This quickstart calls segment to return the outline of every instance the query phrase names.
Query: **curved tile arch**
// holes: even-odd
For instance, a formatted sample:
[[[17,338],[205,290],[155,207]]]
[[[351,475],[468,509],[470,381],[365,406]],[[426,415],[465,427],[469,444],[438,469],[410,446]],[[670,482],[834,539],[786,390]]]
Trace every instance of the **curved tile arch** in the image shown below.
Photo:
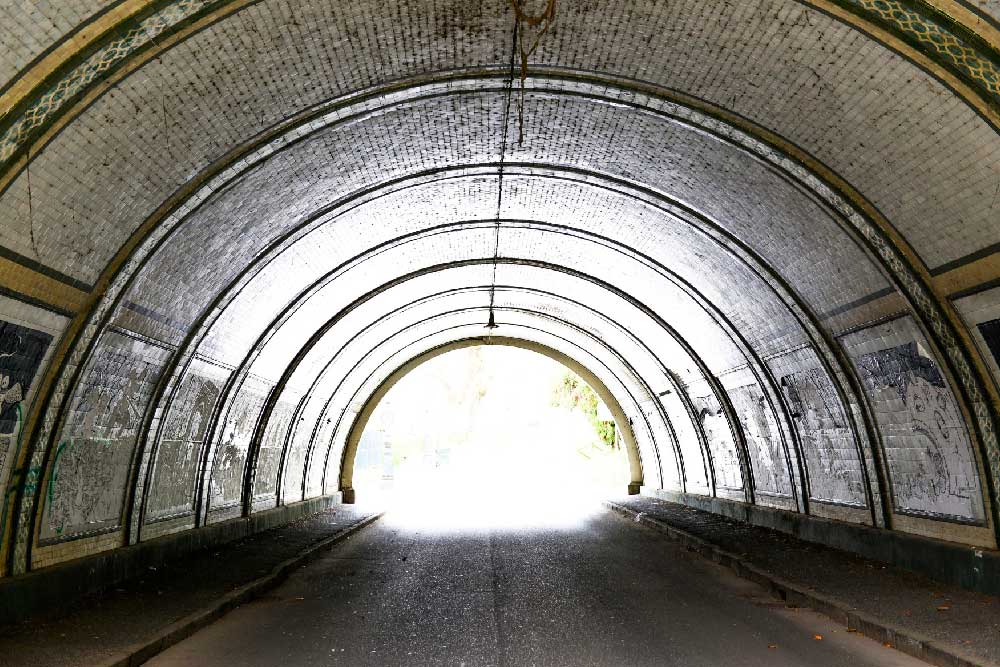
[[[633,483],[640,485],[645,477],[651,483],[650,476],[660,480],[662,475],[662,462],[654,428],[649,417],[641,408],[643,401],[652,401],[652,389],[625,357],[623,353],[612,345],[566,318],[533,310],[527,310],[531,317],[545,321],[555,330],[547,332],[568,342],[567,334],[578,334],[608,355],[621,366],[627,378],[611,367],[608,360],[600,360],[593,349],[589,349],[576,342],[573,346],[599,362],[600,374],[608,375],[634,408],[634,413],[644,424],[644,435],[632,456]],[[390,334],[377,340],[347,371],[338,385],[338,390],[348,383],[354,373],[366,363],[377,363],[379,368],[385,359],[373,356],[379,348],[397,342],[405,349],[427,339],[462,326],[478,326],[481,333],[488,308],[481,304],[437,311],[423,319],[392,329]],[[326,462],[330,452],[331,439],[321,457],[304,457],[302,481],[303,487],[312,460],[323,460],[321,471],[326,470]],[[331,437],[335,437],[352,400],[348,399],[330,429]],[[470,320],[473,324],[441,324],[457,317]],[[394,348],[387,356],[395,355],[399,351]],[[636,391],[646,395],[645,399],[636,396]],[[501,308],[505,312],[514,312],[514,308]],[[660,419],[666,420],[666,414],[658,413]],[[431,333],[424,332],[423,327],[430,327]],[[643,449],[647,450],[643,456],[638,455]]]
[[[546,328],[522,323],[508,322],[499,324],[496,330],[502,336],[518,331],[523,335],[529,331],[537,338],[546,336],[580,352],[565,355],[576,360],[578,367],[607,386],[610,379],[613,385],[626,390],[634,418],[625,418],[636,444],[635,452],[629,452],[632,475],[630,488],[654,484],[653,476],[658,482],[659,488],[663,488],[663,464],[650,416],[642,407],[643,401],[630,392],[617,374],[599,355],[567,337],[579,332],[571,327],[566,331],[551,331]],[[322,461],[323,489],[329,488],[330,480],[337,479],[339,488],[343,489],[345,481],[340,470],[331,472],[330,465],[343,457],[343,445],[334,442],[344,439],[340,437],[341,428],[351,428],[349,404],[364,391],[365,386],[391,367],[392,361],[421,344],[442,338],[455,338],[456,332],[481,333],[481,316],[485,311],[480,307],[469,312],[477,312],[474,321],[445,327],[410,342],[382,358],[381,362],[364,377],[351,395],[351,400],[339,413]],[[644,439],[635,438],[635,419],[642,420]],[[666,426],[669,422],[664,414],[657,414]],[[655,397],[646,396],[645,402],[654,401]],[[615,351],[605,345],[608,352],[616,356]],[[622,405],[614,391],[610,391],[618,403]],[[626,365],[626,372],[633,371]],[[335,456],[338,449],[342,456]],[[648,386],[643,386],[642,390],[648,390]],[[675,463],[677,454],[673,451]]]
[[[73,112],[96,97],[89,91],[97,86],[99,94],[166,48],[260,0],[162,0],[150,4],[111,27],[81,50],[71,54],[50,73],[34,73],[42,82],[30,91],[9,91],[22,96],[15,102],[11,93],[0,98],[0,110],[8,109],[0,119],[0,193],[10,181],[9,172],[20,168],[22,155],[37,154],[44,146],[39,140],[53,124],[70,122]],[[952,89],[967,99],[973,94],[986,101],[995,126],[995,112],[1000,102],[1000,70],[994,45],[980,38],[973,29],[954,22],[923,3],[901,0],[842,0],[858,21],[845,16],[836,3],[819,0],[803,0],[803,4],[825,11],[886,43],[889,34],[902,35],[904,47],[895,49],[914,60],[928,59],[969,84],[971,89],[951,84]]]
[[[698,354],[683,338],[678,332],[646,305],[636,301],[635,297],[600,279],[569,267],[553,265],[549,262],[502,257],[497,260],[498,265],[512,265],[533,266],[554,270],[597,285],[641,310],[645,316],[654,321],[678,342],[699,367],[700,374],[708,382],[712,392],[717,396],[721,403],[727,420],[738,443],[738,450],[745,450],[746,446],[732,406],[725,391],[721,387],[711,370],[705,365]],[[295,359],[285,372],[278,384],[279,389],[284,386],[295,371],[295,367],[308,352],[332,326],[332,321],[312,336],[302,351],[298,352]],[[459,261],[437,267],[429,267],[428,271],[438,271],[454,266],[470,266],[478,264],[492,264],[494,260],[488,259]],[[864,454],[860,450],[858,456],[863,467]],[[408,280],[413,278],[407,275],[397,280]],[[871,506],[871,493],[869,489],[868,497]],[[273,397],[278,397],[276,392]]]
[[[704,434],[699,426],[695,426],[695,411],[686,394],[663,359],[632,331],[618,323],[618,317],[610,317],[603,312],[575,299],[563,296],[559,294],[526,286],[516,286],[507,281],[497,286],[497,294],[501,297],[497,302],[496,310],[509,313],[522,312],[541,313],[550,318],[549,308],[543,304],[550,301],[564,304],[568,307],[582,312],[581,320],[597,320],[611,326],[611,330],[621,334],[628,343],[647,356],[654,362],[656,377],[660,378],[661,386],[666,386],[677,393],[685,402],[686,411],[683,415],[691,420],[691,429],[698,434],[701,447],[705,447]],[[329,406],[334,396],[344,396],[341,390],[355,368],[376,349],[398,334],[397,329],[392,329],[397,332],[386,338],[382,338],[375,344],[365,344],[372,347],[355,365],[350,371],[342,372],[336,376],[341,378],[333,388],[327,387],[323,394],[331,394],[320,417],[329,414]],[[670,422],[659,402],[653,399],[652,403],[668,427],[666,437],[674,447],[674,456],[680,488],[684,488],[683,455],[680,450]],[[335,424],[330,430],[332,438],[339,432],[345,413],[354,402],[353,398],[341,399],[342,405]],[[446,297],[476,291],[489,295],[490,285],[483,285],[478,287],[458,288],[445,293]],[[464,312],[479,311],[481,315],[478,320],[483,322],[490,309],[484,308],[485,298],[471,308],[463,308]],[[541,301],[534,303],[527,309],[519,299],[526,296],[541,297]],[[628,363],[634,375],[643,379],[653,371],[647,370],[640,372],[633,363]],[[595,331],[597,341],[606,346],[609,334]],[[648,381],[644,380],[643,385],[645,394],[655,396]],[[565,307],[560,307],[555,310],[564,318]],[[519,298],[511,299],[502,298],[508,294],[514,294]],[[620,349],[617,345],[612,345],[612,351]],[[366,327],[362,333],[366,333],[370,327]],[[656,323],[652,323],[655,329],[659,327]],[[432,318],[441,317],[435,314]]]
[[[735,331],[735,327],[734,327],[730,324],[726,325],[725,324],[725,328],[730,332],[734,332]],[[708,303],[707,302],[702,296],[701,299],[702,307],[705,308],[705,303]],[[722,314],[717,311],[715,311],[717,319]],[[558,229],[558,226],[549,226],[553,229]],[[438,233],[436,230],[439,228],[435,228],[435,232],[433,233]],[[479,225],[485,224],[483,223],[473,223],[476,224],[481,224]],[[608,242],[612,242],[609,240],[605,241]],[[735,335],[732,333],[728,334],[731,335]],[[484,223],[486,224],[491,224],[493,223]],[[667,275],[669,275],[669,271],[668,270]],[[593,238],[597,238],[599,237],[595,237]],[[281,319],[280,317],[279,320]]]
[[[639,350],[655,361],[667,383],[674,387],[673,377],[665,371],[665,366],[659,356],[639,338],[619,325],[616,321],[606,315],[575,300],[542,290],[529,287],[517,287],[506,284],[492,286],[485,285],[456,288],[418,300],[396,312],[401,312],[430,301],[454,300],[455,297],[468,295],[479,297],[492,293],[502,296],[498,304],[506,303],[502,297],[508,294],[540,296],[548,300],[565,302],[589,312],[592,317],[601,321],[624,334]],[[377,326],[381,326],[387,321],[395,318],[396,311],[391,316],[368,324],[337,350],[331,360],[320,372],[309,392],[316,396],[328,395],[319,414],[319,419],[328,414],[334,397],[339,394],[340,389],[347,380],[347,373],[343,374],[332,390],[328,388],[324,390],[324,394],[317,394],[320,384],[332,365],[335,357],[341,354],[349,344],[362,336],[366,336]],[[672,439],[678,478],[683,479],[681,456],[678,449],[676,439]],[[478,310],[482,311],[482,304],[488,302],[488,297],[473,299]],[[331,438],[338,432],[340,417],[330,430]],[[612,352],[615,352],[602,337],[597,337],[598,341]],[[660,468],[659,474],[662,481],[662,461],[657,448],[657,461]],[[641,475],[634,475],[632,482],[641,484]],[[327,444],[327,450],[323,455],[324,462],[328,457],[330,444]],[[646,394],[650,393],[649,382],[645,381]],[[383,344],[389,339],[383,338],[379,344]],[[467,306],[464,312],[472,312]],[[323,444],[314,443],[314,448]],[[453,308],[448,312],[457,312]],[[642,377],[637,372],[635,377]]]
[[[337,477],[339,489],[350,499],[354,498],[353,473],[356,453],[363,433],[375,409],[385,396],[401,379],[427,361],[449,352],[485,344],[515,347],[542,354],[562,364],[575,373],[591,386],[611,412],[617,429],[629,449],[630,465],[632,448],[637,448],[628,419],[614,395],[595,373],[579,362],[552,348],[525,340],[491,335],[489,338],[467,338],[440,344],[413,357],[393,371],[364,402],[364,406],[355,418],[342,451],[340,471]],[[634,471],[628,491],[635,492],[642,488],[642,476],[637,479]],[[327,473],[328,465],[324,465],[324,478]],[[324,491],[329,487],[324,480]]]
[[[551,282],[551,281],[550,280],[550,282]]]
[[[773,383],[772,382],[772,384],[773,384]]]
[[[261,421],[266,422],[268,413],[295,372],[297,366],[333,327],[338,322],[345,316],[345,311],[341,311],[318,331],[312,335],[304,348],[295,355],[295,359],[288,367],[277,384],[277,389],[271,394],[272,398],[269,406],[265,408],[265,416]],[[434,266],[403,276],[372,291],[353,302],[346,310],[352,310],[362,304],[398,285],[427,274],[460,266],[479,266],[492,264],[492,260],[486,259],[458,261],[447,264]],[[257,436],[254,440],[259,443],[259,439],[263,431],[257,428]],[[706,370],[706,375],[712,375]],[[618,297],[622,298],[620,291]],[[501,262],[507,263],[508,259]]]
[[[731,326],[728,328],[731,330],[735,329]],[[703,302],[706,300],[702,299]]]
[[[668,367],[652,349],[632,332],[605,314],[574,299],[536,288],[506,284],[496,285],[496,294],[514,293],[518,295],[538,295],[550,300],[566,303],[582,310],[587,317],[603,322],[624,335],[634,346],[654,360],[665,382],[683,395]],[[316,395],[317,388],[335,360],[347,347],[363,335],[367,335],[373,328],[387,326],[400,315],[409,315],[408,311],[430,302],[439,302],[443,299],[453,299],[456,295],[489,294],[491,288],[489,284],[451,289],[420,298],[392,311],[389,315],[367,324],[336,350],[329,361],[317,374],[303,400]],[[332,397],[340,394],[341,387],[348,379],[349,371],[335,376],[341,378],[333,389],[326,388],[325,393],[330,393],[316,419],[321,419],[327,414]],[[474,310],[482,310],[482,306],[488,299],[479,299],[475,308],[464,307],[461,312],[470,312]],[[381,339],[377,345],[381,345],[403,330],[396,328],[391,337]],[[442,317],[436,310],[432,315],[418,323]],[[594,339],[607,347],[606,336],[600,336]],[[248,458],[248,466],[252,468],[255,455],[253,451]],[[652,394],[648,382],[644,381],[646,394]],[[512,306],[498,305],[498,309],[515,310]],[[680,462],[680,454],[676,450],[676,441],[674,441],[675,457]],[[634,375],[641,379],[642,375],[630,364],[628,365],[635,370]],[[263,433],[267,426],[262,424],[257,433]],[[332,433],[336,433],[338,425],[332,427]],[[318,427],[314,426],[311,431],[315,435]],[[507,304],[503,298],[497,304]],[[447,313],[459,312],[448,308]],[[258,448],[261,442],[257,439]],[[610,350],[618,356],[622,355]]]
[[[384,361],[373,371],[369,375],[361,385],[347,401],[341,411],[341,416],[337,419],[342,420],[347,410],[347,406],[356,405],[361,405],[353,399],[357,394],[365,395],[375,390],[375,386],[372,386],[371,378],[375,376],[377,381],[381,381],[387,371],[383,370],[380,377],[378,374],[378,369],[394,369],[396,362],[390,365],[389,361],[400,356],[398,354],[388,360]],[[476,324],[472,325],[473,333],[477,335],[481,334],[483,316],[475,319]],[[344,440],[347,435],[343,430],[338,429],[333,433],[341,433],[344,437],[335,436],[339,441]],[[489,311],[480,306],[480,310],[484,313]],[[328,463],[327,473],[328,479],[330,476],[329,464]],[[336,448],[331,446],[331,454]],[[363,402],[370,402],[370,398]],[[368,389],[364,390],[367,385]],[[333,463],[332,459],[329,463]],[[329,489],[329,485],[325,488]],[[407,358],[404,355],[403,359]],[[345,424],[350,424],[346,421]],[[344,486],[342,481],[341,486]]]
[[[527,324],[510,322],[500,323],[495,331],[501,335],[512,335],[512,331],[520,331],[522,336],[529,331],[536,339],[545,336],[577,350],[576,354],[566,354],[569,358],[586,357],[592,361],[577,361],[582,366],[598,377],[603,384],[617,386],[627,396],[634,415],[644,422],[645,440],[652,449],[645,454],[654,461],[645,460],[641,454],[643,447],[639,445],[636,453],[641,455],[633,464],[633,482],[649,483],[649,464],[653,462],[657,480],[661,477],[660,455],[655,442],[653,428],[646,413],[641,409],[641,402],[628,388],[614,370],[593,351],[566,337],[578,332],[593,342],[597,347],[618,358],[618,353],[597,338],[577,329],[570,322],[559,323],[559,319],[533,311],[534,315],[558,324],[556,332]],[[341,457],[335,456],[334,440],[341,429],[349,427],[347,421],[349,406],[364,389],[365,385],[387,369],[394,370],[393,359],[403,356],[423,342],[425,346],[436,347],[435,340],[460,338],[483,333],[483,315],[489,308],[480,307],[465,310],[464,314],[475,313],[468,321],[441,327],[408,342],[386,355],[363,377],[336,419],[337,425],[324,457],[324,488],[328,488],[330,478],[341,480],[340,469],[331,477],[330,464]],[[638,376],[634,376],[643,391],[651,391]],[[624,362],[626,371],[630,373],[635,372]],[[411,326],[393,335],[405,333]],[[654,396],[648,396],[646,400],[656,400]],[[616,396],[617,402],[622,405],[621,399]],[[375,353],[377,346],[368,353]],[[634,432],[635,423],[630,425]]]

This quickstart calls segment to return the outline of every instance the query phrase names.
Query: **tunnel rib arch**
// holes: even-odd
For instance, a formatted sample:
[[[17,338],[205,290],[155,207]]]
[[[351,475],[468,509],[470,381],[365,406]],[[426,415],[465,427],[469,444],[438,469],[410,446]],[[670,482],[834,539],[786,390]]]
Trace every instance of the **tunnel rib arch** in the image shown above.
[[[644,477],[643,468],[631,424],[617,400],[604,383],[585,366],[573,359],[547,346],[522,339],[488,336],[480,339],[468,338],[447,343],[417,355],[392,371],[388,378],[382,381],[374,392],[364,400],[364,406],[352,421],[343,454],[338,479],[338,485],[348,503],[354,501],[353,474],[355,458],[362,434],[377,406],[389,391],[405,376],[428,361],[448,352],[480,345],[495,345],[512,347],[537,353],[556,361],[582,378],[595,392],[608,408],[614,418],[616,432],[620,434],[627,453],[631,475],[628,485],[628,492],[637,493],[643,484]]]
[[[725,319],[718,310],[718,309],[711,305],[711,302],[699,296],[701,300],[702,305],[707,308],[709,307],[713,309],[715,314],[712,316],[719,320],[720,316],[724,322]],[[693,294],[697,294],[697,290],[688,283],[681,280],[685,285],[684,289]],[[738,333],[732,325],[727,325],[728,329],[731,333],[731,336],[739,337]],[[743,341],[744,354],[748,354],[748,350],[753,348]],[[610,239],[600,239],[595,236],[603,243],[615,243]],[[662,271],[669,273],[669,270],[661,265],[658,265]],[[382,247],[386,247],[390,244],[399,242],[398,240],[387,243]],[[678,279],[676,276],[672,278],[676,283]],[[775,385],[772,379],[771,386],[774,387]],[[772,397],[777,392],[772,391]],[[380,248],[376,247],[373,252],[378,250]],[[762,366],[758,360],[757,365]],[[432,229],[430,233],[436,233]],[[647,257],[645,261],[651,261]],[[183,354],[180,358],[184,358]]]
[[[424,297],[403,307],[391,316],[367,325],[335,351],[331,360],[317,375],[312,386],[317,384],[338,355],[355,339],[363,335],[376,324],[381,325],[389,319],[420,303],[431,300],[436,300],[458,293],[463,293],[479,291],[485,293],[490,290],[503,294],[509,292],[538,294],[547,298],[571,304],[590,312],[593,317],[605,320],[611,326],[616,327],[657,362],[664,379],[680,396],[684,397],[686,409],[694,424],[693,411],[690,407],[690,402],[666,366],[653,350],[640,339],[606,315],[580,302],[565,296],[531,287],[516,287],[503,285],[458,288]],[[332,396],[337,394],[348,378],[348,371],[334,388],[331,397],[326,400],[320,415],[326,414]],[[684,479],[683,468],[683,456],[676,446],[676,437],[673,441],[675,459],[680,467],[678,473],[683,484]],[[704,437],[699,428],[696,428],[704,450]],[[646,388],[646,394],[653,394],[651,389],[647,383]],[[517,310],[509,306],[502,306],[502,310]],[[335,425],[332,430],[335,434],[339,426]],[[442,317],[439,313],[430,317],[434,318]],[[387,339],[383,339],[378,345],[384,344]],[[338,419],[338,425],[343,416],[343,412]],[[669,420],[663,415],[664,420],[669,424]],[[639,376],[633,369],[633,375]],[[365,357],[372,353],[368,352]]]
[[[536,311],[535,316],[557,322],[563,327],[571,328],[590,337],[596,344],[605,348],[610,353],[621,360],[629,374],[641,382],[642,391],[646,394],[648,401],[655,403],[655,393],[647,381],[642,381],[642,376],[631,363],[626,360],[621,352],[616,350],[605,342],[585,331],[580,327],[549,314]],[[333,395],[337,395],[354,370],[379,347],[385,345],[388,341],[409,329],[447,316],[465,312],[482,312],[482,304],[477,306],[441,312],[407,326],[407,329],[396,330],[389,336],[380,340],[356,362],[354,366],[346,372],[333,390]],[[584,309],[593,312],[594,317],[602,318],[602,315],[582,304],[567,298],[526,287],[512,287],[505,285],[500,285],[492,288],[487,286],[476,288],[463,288],[459,290],[452,290],[450,293],[474,291],[485,293],[490,289],[494,289],[501,293],[513,292],[518,293],[529,293],[543,294],[547,297],[571,303]],[[644,345],[642,341],[632,336],[634,343],[645,351],[649,356],[660,364],[664,377],[669,384],[677,390],[680,395],[686,396],[673,379],[665,367],[654,352]],[[663,459],[659,452],[659,447],[652,437],[653,450],[656,460],[657,475],[661,486],[663,482],[662,473]],[[673,448],[674,460],[678,468],[678,474],[683,482],[683,456],[677,448],[676,442],[674,438],[670,443]],[[346,402],[341,410],[331,431],[334,435],[339,432],[339,428],[345,417],[349,406],[354,400],[353,395],[350,400]],[[670,420],[659,406],[657,406],[657,413],[671,432]],[[494,309],[499,312],[516,312],[523,309],[504,305]],[[632,392],[626,388],[626,393],[633,404],[638,407],[643,401],[638,400]],[[633,481],[638,484],[641,480],[638,473],[641,469],[636,466],[633,470],[635,479]],[[322,416],[326,414],[331,399],[327,399],[320,414]],[[607,369],[620,385],[626,386],[624,382],[615,375],[614,371]],[[612,327],[617,324],[605,316],[603,317]],[[324,457],[328,456],[332,442],[326,444],[327,453]],[[448,294],[444,293],[440,295],[433,295],[435,299]],[[337,350],[335,356],[343,350],[346,345]],[[643,413],[642,418],[648,424],[647,417]],[[628,332],[622,328],[622,332],[629,336]],[[634,465],[638,466],[638,459],[635,459]],[[373,325],[367,325],[366,330]],[[325,367],[321,374],[326,372]],[[380,367],[386,362],[381,362]],[[370,379],[371,375],[365,379]]]
[[[642,114],[655,103],[673,105],[671,113],[698,131],[709,132],[754,154],[836,212],[833,217],[887,278],[913,316],[956,399],[970,432],[989,524],[997,531],[995,489],[998,469],[995,427],[997,396],[979,352],[948,298],[937,286],[920,256],[875,207],[836,173],[786,139],[708,102],[624,78],[540,66],[529,84],[529,95],[557,94],[597,97],[588,87],[610,82],[604,99]],[[41,490],[52,483],[59,432],[94,352],[114,328],[119,306],[127,302],[132,281],[167,244],[170,232],[215,196],[203,192],[185,200],[215,174],[226,174],[230,184],[238,184],[254,160],[266,159],[269,140],[281,144],[280,151],[295,145],[323,125],[322,114],[343,102],[342,112],[353,99],[330,102],[265,130],[256,140],[241,145],[198,175],[159,208],[133,236],[116,259],[103,270],[93,297],[69,328],[37,400],[32,404],[25,430],[28,446],[18,462],[19,469],[39,470],[40,483],[18,482],[15,502],[21,504],[17,532],[7,539],[16,572],[28,569],[44,502]],[[859,460],[864,467],[870,459],[875,472],[864,474],[873,523],[889,526],[896,508],[887,508],[892,491],[886,480],[881,437],[874,409],[840,340],[806,299],[797,294],[798,285],[785,283],[779,266],[757,257],[746,265],[773,290],[814,341],[857,436],[869,445],[859,444]],[[160,400],[169,405],[199,346],[238,281],[250,281],[258,269],[255,262],[228,285],[221,285],[209,307],[199,314],[171,355],[142,414],[143,434],[136,448],[139,459],[155,455]],[[443,86],[489,93],[497,72],[487,71],[427,76],[361,94],[378,103],[395,94],[388,107],[406,104]],[[788,450],[798,437],[789,402],[765,358],[746,340],[743,351],[757,359],[749,365],[766,391]],[[149,469],[140,460],[126,488],[125,518],[132,517],[125,542],[137,540],[142,511],[133,508],[142,499]],[[511,172],[576,171],[581,181],[613,177],[579,165],[562,165],[555,158],[535,164],[511,162]],[[736,437],[743,438],[725,388],[715,387]],[[369,193],[354,192],[359,200],[403,184],[412,174],[393,182],[381,183]],[[621,185],[646,189],[654,196],[671,196],[636,180],[622,179]],[[273,249],[308,232],[304,223],[274,244]],[[460,167],[489,173],[490,164],[470,164]],[[310,208],[306,217],[317,220],[324,214]],[[803,489],[808,487],[808,471],[801,473]],[[173,216],[174,228],[158,223]],[[716,308],[716,302],[705,296],[708,309]],[[741,244],[736,236],[726,252]],[[724,327],[739,334],[738,323]],[[883,503],[881,522],[875,506]],[[691,206],[689,212],[698,217],[702,212]],[[347,124],[347,113],[335,121]],[[440,173],[459,168],[449,164]],[[415,80],[425,88],[411,89]],[[371,111],[349,118],[353,122]],[[345,203],[342,198],[327,209]]]
[[[706,377],[711,375],[711,370],[710,372],[707,368],[703,368],[703,372]],[[489,260],[478,260],[474,262],[467,262],[471,264],[478,263],[488,263]],[[666,327],[666,330],[671,331],[670,327],[660,320],[660,325]],[[740,427],[732,421],[731,426],[735,432],[735,430]],[[748,485],[750,482],[751,476],[747,473],[746,478]],[[648,307],[644,308],[644,312],[650,313],[651,312]],[[286,378],[291,372],[291,370],[285,372]],[[314,335],[313,339],[316,340],[316,335]],[[606,290],[610,288],[605,285]],[[504,262],[511,261],[505,259]],[[623,296],[620,292],[618,296]],[[674,332],[673,335],[676,336],[676,332]],[[623,295],[626,297],[628,295]],[[271,394],[274,395],[276,394]],[[259,429],[258,432],[259,434]]]

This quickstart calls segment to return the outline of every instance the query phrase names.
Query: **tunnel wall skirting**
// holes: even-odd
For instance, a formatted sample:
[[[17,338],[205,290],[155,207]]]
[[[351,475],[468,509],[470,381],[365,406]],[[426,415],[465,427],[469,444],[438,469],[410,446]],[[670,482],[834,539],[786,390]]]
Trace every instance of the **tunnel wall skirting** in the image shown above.
[[[1000,553],[994,550],[983,550],[945,541],[874,527],[857,525],[724,499],[660,490],[651,491],[644,488],[640,493],[717,514],[736,520],[786,533],[800,539],[832,547],[857,554],[862,557],[902,567],[939,581],[945,582],[990,595],[1000,595]]]
[[[26,574],[0,580],[0,625],[60,614],[67,606],[80,597],[110,588],[121,582],[144,574],[151,568],[155,568],[197,551],[212,548],[287,524],[337,505],[343,497],[337,493],[276,508],[194,530],[179,532],[136,544],[64,562]]]

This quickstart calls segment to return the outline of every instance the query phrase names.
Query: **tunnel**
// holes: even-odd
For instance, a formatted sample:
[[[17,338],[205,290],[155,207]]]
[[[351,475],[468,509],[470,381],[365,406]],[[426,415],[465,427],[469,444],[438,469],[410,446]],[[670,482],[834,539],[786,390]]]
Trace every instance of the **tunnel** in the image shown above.
[[[811,607],[907,657],[948,665],[1000,661],[1000,441],[1000,5],[994,0],[393,0],[362,2],[267,0],[33,0],[5,4],[0,20],[0,540],[0,663],[57,664],[36,649],[78,615],[61,607],[124,590],[144,595],[141,580],[220,550],[249,558],[259,541],[329,518],[349,550],[383,528],[352,481],[357,448],[371,414],[399,379],[441,354],[481,344],[543,353],[580,376],[610,409],[630,473],[597,521],[627,545],[647,534],[667,546],[635,546],[666,572],[682,560],[711,580],[707,562],[792,576],[772,550],[747,567],[753,548],[803,549],[791,562],[860,582],[884,569],[904,583],[880,594],[934,597],[925,628],[909,615],[857,621],[861,603],[808,602],[768,579],[785,603]],[[711,651],[664,655],[665,646],[632,634],[583,651],[596,634],[580,629],[548,644],[550,653],[476,653],[468,664],[717,664]],[[532,566],[493,535],[454,547],[491,554],[496,596]],[[432,664],[437,653],[381,655],[382,643],[335,664]],[[507,607],[495,613],[495,643],[525,641]],[[580,534],[542,534],[539,544],[599,553]],[[135,665],[196,631],[194,624],[131,655]],[[575,583],[598,576],[581,554]],[[104,664],[80,644],[75,664]],[[618,641],[639,653],[602,654]],[[227,563],[206,560],[203,571],[224,573]]]

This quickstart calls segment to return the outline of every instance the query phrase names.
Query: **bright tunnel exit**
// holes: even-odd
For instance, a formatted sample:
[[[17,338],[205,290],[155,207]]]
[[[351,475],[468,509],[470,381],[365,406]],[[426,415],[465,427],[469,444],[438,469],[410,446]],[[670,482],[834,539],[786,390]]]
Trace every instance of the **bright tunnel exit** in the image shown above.
[[[354,467],[354,486],[361,502],[385,506],[396,520],[446,527],[568,525],[589,514],[601,499],[624,495],[631,478],[620,426],[596,391],[568,367],[540,353],[504,345],[474,345],[447,352],[422,363],[393,386],[376,407],[361,436]]]

